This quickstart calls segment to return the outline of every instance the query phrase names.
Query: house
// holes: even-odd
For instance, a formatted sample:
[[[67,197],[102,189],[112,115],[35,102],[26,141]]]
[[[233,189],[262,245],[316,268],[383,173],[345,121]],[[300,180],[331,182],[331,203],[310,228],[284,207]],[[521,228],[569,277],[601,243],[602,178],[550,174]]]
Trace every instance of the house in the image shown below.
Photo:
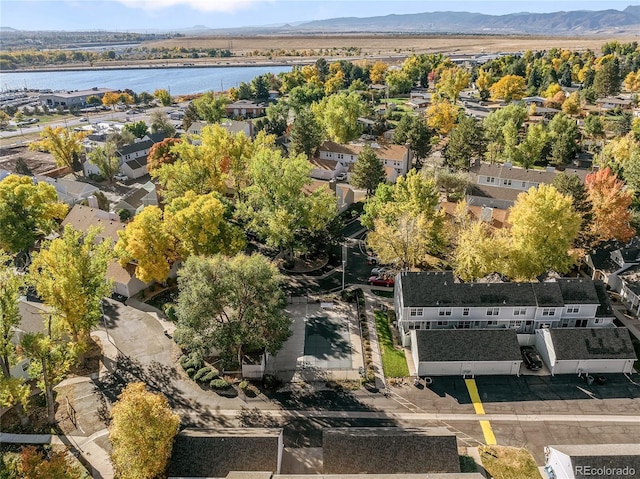
[[[633,373],[633,363],[637,358],[627,328],[576,328],[544,329],[536,331],[535,338],[535,344],[537,349],[552,375],[561,374]]]
[[[38,182],[47,182],[55,188],[58,195],[59,201],[71,206],[95,194],[100,189],[90,184],[72,179],[60,178],[54,179],[46,176],[36,175],[34,179]]]
[[[609,327],[613,322],[613,312],[607,297],[603,283],[584,278],[565,278],[543,283],[462,283],[456,281],[452,272],[402,272],[395,277],[394,302],[399,331],[405,346],[409,344],[409,333],[413,330],[456,329],[512,329],[522,334],[532,334],[536,329],[563,327],[590,328]]]
[[[370,145],[383,165],[386,173],[388,181],[393,182],[400,176],[405,175],[411,167],[413,158],[413,153],[408,146],[391,144],[380,144],[373,142]],[[330,141],[325,141],[319,148],[317,159],[322,160],[327,160],[333,163],[324,163],[324,168],[327,165],[335,166],[333,178],[339,173],[346,172],[349,179],[349,170],[356,161],[359,153],[367,146],[363,143],[353,144],[340,144]],[[323,175],[314,168],[312,171],[312,177],[319,177],[314,175]]]
[[[640,470],[640,446],[636,444],[590,444],[588,445],[550,445],[545,448],[546,470],[553,474],[553,479],[591,479],[595,478],[626,479],[636,477]]]
[[[87,98],[91,96],[96,96],[101,99],[106,93],[115,91],[113,89],[105,88],[99,88],[95,87],[87,90],[65,91],[53,92],[40,94],[39,101],[41,104],[51,108],[55,108],[60,106],[67,110],[70,107],[78,107],[83,108],[87,106]]]
[[[96,238],[96,242],[100,243],[105,240],[111,240],[114,244],[119,240],[118,231],[124,230],[125,224],[120,221],[117,214],[103,211],[98,209],[76,204],[68,214],[62,223],[62,228],[68,224],[72,225],[76,230],[87,233],[91,227],[97,227],[101,229]],[[113,291],[128,298],[145,289],[148,285],[138,279],[135,275],[135,265],[129,264],[123,267],[116,261],[111,261],[108,266],[106,275],[107,279],[113,281]]]
[[[13,331],[12,342],[14,345],[18,345],[25,333],[35,334],[41,332],[45,332],[45,320],[51,313],[51,307],[38,302],[30,301],[26,298],[21,298],[18,302],[18,309],[20,317],[20,325]],[[14,366],[10,368],[10,375],[15,378],[20,378],[29,379],[28,369],[30,364],[30,359],[26,357],[22,357]]]
[[[445,428],[358,427],[323,428],[323,474],[337,474],[341,476],[352,474],[398,474],[461,473],[457,449],[456,436]]]
[[[477,375],[519,375],[522,359],[516,331],[512,329],[469,329],[463,330],[441,329],[439,330],[411,330],[411,352],[418,376],[460,375],[473,377]]]
[[[133,189],[117,203],[114,205],[113,210],[117,212],[121,210],[125,210],[129,212],[130,216],[134,216],[140,212],[145,206],[158,206],[158,199],[156,189],[156,185],[150,181],[140,187]]]
[[[547,99],[543,97],[537,96],[533,96],[531,97],[526,97],[521,99],[522,102],[528,107],[530,107],[533,103],[537,107],[542,107],[547,101]]]
[[[596,107],[601,110],[610,110],[614,109],[618,107],[624,110],[632,110],[633,106],[631,99],[624,99],[616,97],[605,97],[596,99]]]
[[[225,108],[227,115],[232,118],[236,118],[240,117],[245,118],[253,118],[264,115],[265,109],[265,105],[261,103],[257,104],[249,100],[239,100],[237,101],[226,105]]]
[[[283,448],[283,429],[251,428],[230,428],[210,430],[198,428],[199,429],[185,429],[176,436],[168,469],[169,478],[200,477],[221,478],[233,471],[260,471],[280,474]]]
[[[162,135],[154,135],[152,139],[150,135],[146,135],[143,139],[135,139],[134,143],[122,147],[116,151],[119,161],[121,173],[126,174],[129,178],[136,179],[147,174],[147,156],[150,149],[156,142],[160,141],[165,137]],[[94,165],[86,161],[83,166],[85,176],[100,173],[99,169]]]

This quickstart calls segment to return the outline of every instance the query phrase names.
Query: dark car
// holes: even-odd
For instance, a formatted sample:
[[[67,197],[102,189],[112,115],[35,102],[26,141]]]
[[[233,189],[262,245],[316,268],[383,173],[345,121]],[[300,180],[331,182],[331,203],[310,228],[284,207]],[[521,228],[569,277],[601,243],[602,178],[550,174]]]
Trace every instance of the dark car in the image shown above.
[[[394,278],[390,276],[373,276],[369,277],[368,282],[370,285],[379,286],[393,287],[394,285]]]
[[[543,365],[541,358],[539,354],[534,347],[530,346],[521,347],[521,352],[525,366],[530,370],[535,371],[542,369]]]

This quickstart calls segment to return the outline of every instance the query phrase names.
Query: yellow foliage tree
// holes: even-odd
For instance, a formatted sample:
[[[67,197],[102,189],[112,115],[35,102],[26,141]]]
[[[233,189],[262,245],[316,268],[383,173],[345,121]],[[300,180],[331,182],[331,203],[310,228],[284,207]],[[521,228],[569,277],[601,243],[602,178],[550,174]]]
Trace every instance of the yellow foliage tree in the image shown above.
[[[120,102],[121,94],[117,92],[107,92],[103,95],[102,100],[102,102],[104,106],[111,107],[112,109]]]
[[[569,115],[578,115],[581,110],[581,105],[580,98],[578,92],[574,92],[570,94],[562,104],[562,111]]]
[[[40,134],[40,140],[32,142],[28,148],[32,150],[44,150],[51,153],[55,161],[57,166],[61,167],[65,166],[70,168],[74,171],[80,167],[79,162],[79,157],[82,150],[82,140],[89,134],[86,132],[74,132],[62,127],[53,128],[47,125]]]
[[[526,83],[523,77],[516,75],[506,75],[492,85],[489,89],[492,99],[499,100],[503,100],[508,102],[514,100],[518,100],[524,97]]]
[[[370,80],[372,84],[384,84],[385,80],[385,76],[388,69],[388,65],[384,62],[378,61],[372,65],[371,70],[370,68],[369,74]]]
[[[439,94],[449,99],[453,102],[457,101],[460,92],[469,86],[470,75],[468,71],[457,67],[452,67],[450,68],[445,68],[441,73],[438,81],[436,85],[436,89]]]
[[[634,92],[638,92],[640,89],[640,70],[628,73],[624,80],[624,85],[627,91]]]
[[[543,97],[549,99],[553,98],[556,94],[562,91],[562,90],[561,86],[557,83],[551,83],[547,88],[542,94]]]
[[[441,100],[431,105],[426,112],[426,117],[428,126],[436,131],[442,136],[449,134],[456,124],[459,112],[459,108],[447,100]]]
[[[504,234],[492,233],[490,226],[483,222],[476,221],[463,226],[457,236],[456,244],[453,254],[453,261],[455,274],[464,281],[473,281],[494,272],[500,272],[505,271],[508,254],[508,240]]]
[[[161,476],[164,472],[171,454],[174,438],[178,432],[180,421],[179,416],[171,411],[168,401],[163,395],[152,393],[146,390],[144,383],[139,382],[129,384],[123,391],[111,411],[112,420],[109,427],[109,438],[112,445],[111,459],[119,479],[150,479]]]
[[[478,77],[475,82],[476,85],[479,90],[489,90],[492,84],[492,79],[490,73],[483,69],[480,69]]]

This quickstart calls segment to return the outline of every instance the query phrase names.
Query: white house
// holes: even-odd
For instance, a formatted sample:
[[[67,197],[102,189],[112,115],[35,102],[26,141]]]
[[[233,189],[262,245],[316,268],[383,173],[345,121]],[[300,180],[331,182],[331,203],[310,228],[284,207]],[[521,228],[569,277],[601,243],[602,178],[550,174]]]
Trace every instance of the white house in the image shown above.
[[[519,333],[532,334],[536,329],[563,327],[587,328],[612,326],[613,314],[603,283],[584,278],[564,278],[542,283],[461,283],[456,281],[451,271],[441,272],[402,272],[395,277],[394,303],[399,330],[405,346],[409,341],[409,332],[413,330],[458,329],[513,329]]]
[[[411,352],[418,376],[459,375],[473,377],[477,375],[518,375],[522,363],[522,359],[516,331],[511,329],[493,330],[482,329],[454,330],[439,329],[441,330],[412,330],[410,335],[411,341]]]
[[[593,479],[597,478],[628,479],[640,476],[640,446],[636,444],[590,444],[588,445],[551,445],[545,447],[546,469],[550,479]]]
[[[637,358],[627,328],[586,328],[542,329],[535,332],[535,346],[552,375],[559,374],[629,373],[633,372],[633,364]]]

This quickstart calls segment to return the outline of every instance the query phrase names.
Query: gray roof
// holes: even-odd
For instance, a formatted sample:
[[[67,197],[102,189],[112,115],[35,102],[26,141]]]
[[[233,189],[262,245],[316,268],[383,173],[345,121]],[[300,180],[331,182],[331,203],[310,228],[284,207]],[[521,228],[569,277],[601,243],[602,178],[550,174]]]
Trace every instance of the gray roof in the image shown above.
[[[574,472],[584,470],[585,466],[591,469],[609,468],[618,469],[631,468],[635,470],[635,474],[607,474],[605,477],[613,479],[627,479],[638,476],[634,475],[640,471],[640,444],[591,444],[589,445],[550,445],[549,447],[570,456]],[[597,476],[593,475],[575,473],[575,479],[590,479]]]
[[[124,146],[117,152],[122,156],[149,149],[154,145],[153,141],[149,139],[138,141],[129,145]]]
[[[443,329],[439,330],[415,330],[418,360],[422,362],[477,361],[521,361],[521,356],[516,331],[512,329]]]
[[[143,167],[147,165],[148,157],[149,156],[145,155],[137,158],[132,159],[125,162],[132,170],[135,170]]]
[[[556,170],[552,172],[546,170],[534,169],[528,169],[511,166],[511,167],[499,164],[490,164],[482,162],[474,165],[470,169],[470,173],[480,176],[484,176],[523,181],[540,184],[545,183],[549,184],[552,183],[557,174],[564,172],[568,175],[577,175],[583,182],[589,170],[568,168],[563,171]]]
[[[605,284],[602,281],[598,280],[594,282],[594,286],[599,299],[599,305],[596,312],[596,317],[604,317],[609,318],[614,317],[613,307],[612,307],[609,295],[608,295]]]
[[[221,430],[187,429],[179,433],[176,437],[168,470],[168,476],[197,477],[225,477],[230,471],[265,471],[276,472],[278,463],[279,447],[282,429],[238,428],[230,428]]]
[[[556,354],[557,360],[615,359],[637,359],[627,328],[563,328],[549,330]]]
[[[323,474],[400,474],[443,473],[460,473],[460,467],[455,435],[443,428],[414,428],[373,427],[369,428],[332,428],[323,430]]]

